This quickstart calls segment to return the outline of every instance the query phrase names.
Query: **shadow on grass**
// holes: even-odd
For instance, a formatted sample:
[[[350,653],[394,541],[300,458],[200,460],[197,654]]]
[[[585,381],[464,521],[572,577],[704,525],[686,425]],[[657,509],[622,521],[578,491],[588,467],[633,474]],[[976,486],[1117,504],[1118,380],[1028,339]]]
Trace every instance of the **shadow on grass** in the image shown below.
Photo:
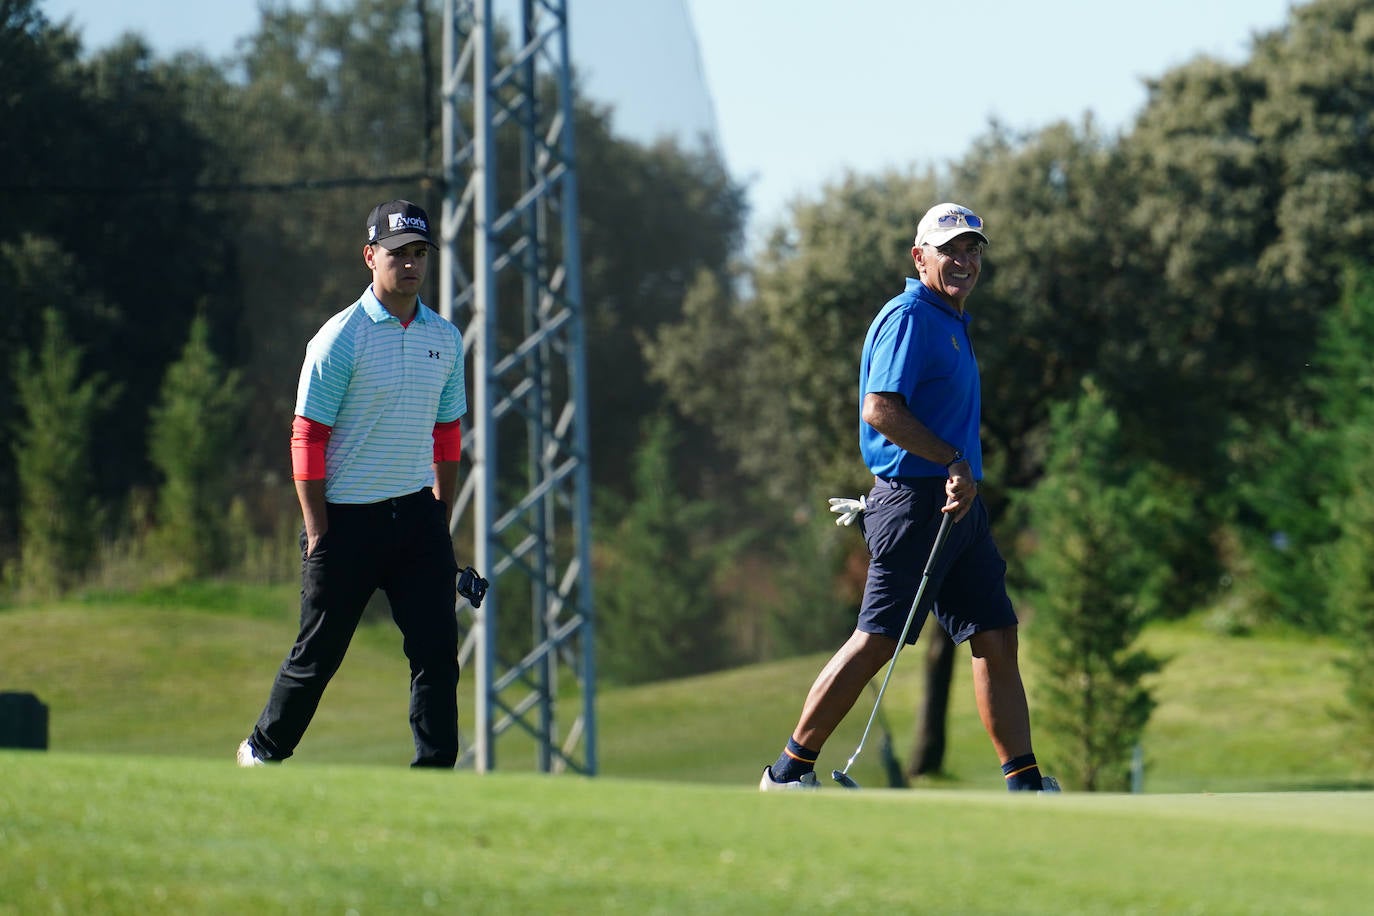
[[[1291,784],[1293,783],[1277,784],[1262,791],[1279,792],[1333,792],[1356,791],[1369,791],[1374,790],[1374,780],[1352,780],[1350,781],[1337,781]]]

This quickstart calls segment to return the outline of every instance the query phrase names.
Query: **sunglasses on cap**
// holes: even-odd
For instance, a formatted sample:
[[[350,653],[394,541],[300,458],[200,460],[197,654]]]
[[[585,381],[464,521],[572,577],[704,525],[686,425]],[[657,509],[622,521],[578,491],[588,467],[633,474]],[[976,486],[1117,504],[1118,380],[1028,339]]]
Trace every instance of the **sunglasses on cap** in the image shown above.
[[[942,215],[937,218],[937,226],[941,228],[956,227],[962,225],[968,228],[977,230],[983,228],[984,224],[980,217],[972,213],[956,212]]]

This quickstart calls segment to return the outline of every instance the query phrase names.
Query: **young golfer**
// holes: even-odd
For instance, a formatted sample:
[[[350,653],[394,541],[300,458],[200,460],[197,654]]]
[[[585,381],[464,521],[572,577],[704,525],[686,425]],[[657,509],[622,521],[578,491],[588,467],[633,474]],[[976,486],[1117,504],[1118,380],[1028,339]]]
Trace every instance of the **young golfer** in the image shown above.
[[[236,753],[241,767],[290,758],[315,713],[326,686],[339,667],[369,599],[378,587],[387,594],[410,667],[409,717],[416,748],[412,766],[452,768],[457,760],[458,631],[455,613],[457,568],[448,526],[456,492],[461,444],[459,422],[467,410],[462,339],[459,329],[419,301],[433,245],[427,213],[410,201],[394,200],[377,205],[368,217],[361,255],[372,281],[357,301],[327,321],[308,345],[299,383],[291,441],[292,469],[305,526],[301,534],[302,581],[299,635],[280,668],[258,722]]]

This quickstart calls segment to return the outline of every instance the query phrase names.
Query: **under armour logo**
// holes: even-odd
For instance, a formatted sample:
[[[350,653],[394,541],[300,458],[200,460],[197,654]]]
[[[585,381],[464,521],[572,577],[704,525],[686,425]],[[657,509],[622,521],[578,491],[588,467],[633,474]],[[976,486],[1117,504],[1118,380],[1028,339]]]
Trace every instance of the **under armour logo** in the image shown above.
[[[429,350],[428,353],[429,358],[434,359],[440,359],[440,351],[433,350]]]

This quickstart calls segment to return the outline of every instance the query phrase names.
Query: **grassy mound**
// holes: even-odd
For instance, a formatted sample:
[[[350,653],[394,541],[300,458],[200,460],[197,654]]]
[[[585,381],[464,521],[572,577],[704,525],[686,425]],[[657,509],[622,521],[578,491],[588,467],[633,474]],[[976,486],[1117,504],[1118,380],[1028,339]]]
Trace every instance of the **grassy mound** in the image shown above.
[[[0,612],[0,690],[31,690],[49,705],[53,751],[228,759],[258,714],[278,664],[294,638],[295,590],[277,589],[112,598]],[[1159,704],[1146,735],[1146,792],[1175,792],[1370,787],[1361,749],[1350,745],[1342,731],[1343,688],[1335,643],[1284,634],[1223,637],[1188,622],[1153,626],[1145,643],[1169,662],[1154,684]],[[823,657],[811,656],[634,688],[602,688],[598,699],[599,769],[604,776],[749,786],[780,750]],[[293,763],[405,764],[412,753],[406,714],[408,675],[396,629],[387,622],[362,627]],[[939,789],[998,789],[1002,780],[973,707],[966,663],[956,668],[946,777],[933,783]],[[917,652],[900,662],[883,704],[900,757],[909,749],[922,682],[921,656]],[[821,762],[824,773],[842,764],[855,747],[872,704],[869,692],[827,746]],[[497,767],[505,772],[535,769],[532,744],[512,730],[497,741]],[[852,772],[865,787],[885,785],[879,750],[881,735],[875,733]],[[460,686],[463,722],[471,725],[471,677]],[[1034,714],[1036,671],[1028,648],[1025,672]],[[1057,751],[1046,738],[1037,748],[1051,773]]]

